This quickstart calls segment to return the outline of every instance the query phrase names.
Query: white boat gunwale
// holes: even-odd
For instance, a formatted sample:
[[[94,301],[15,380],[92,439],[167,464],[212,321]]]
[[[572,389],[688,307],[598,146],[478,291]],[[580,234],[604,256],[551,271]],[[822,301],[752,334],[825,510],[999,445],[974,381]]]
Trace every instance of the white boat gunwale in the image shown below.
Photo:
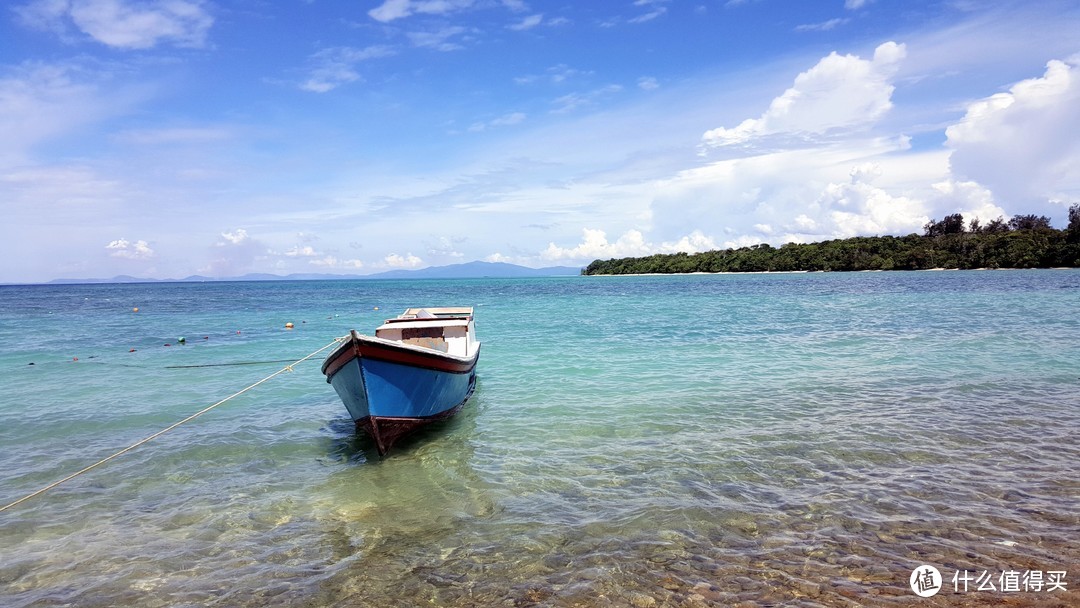
[[[351,360],[364,356],[453,373],[469,373],[478,360],[481,342],[476,340],[473,326],[472,307],[434,307],[430,308],[410,308],[397,317],[385,320],[384,324],[375,329],[377,335],[381,330],[395,332],[411,329],[442,328],[464,328],[464,335],[457,337],[464,342],[464,354],[458,354],[408,342],[401,339],[392,339],[364,334],[352,330],[341,345],[325,360],[321,370],[329,383],[332,377]],[[380,357],[371,353],[363,355],[362,350],[369,350],[373,347],[382,348],[404,355],[413,355],[410,362],[397,361],[395,357]],[[429,317],[415,317],[423,311],[433,315]],[[424,365],[425,360],[433,363]]]

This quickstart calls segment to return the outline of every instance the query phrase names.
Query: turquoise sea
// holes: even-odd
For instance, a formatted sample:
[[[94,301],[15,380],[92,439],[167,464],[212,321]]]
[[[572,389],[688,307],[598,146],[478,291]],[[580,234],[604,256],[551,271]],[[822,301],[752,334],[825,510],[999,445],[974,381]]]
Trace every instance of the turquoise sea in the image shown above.
[[[62,478],[256,382],[354,329],[364,332],[413,305],[472,305],[483,345],[475,395],[458,417],[423,432],[380,461],[319,371],[319,355],[157,439],[0,515],[0,607],[88,606],[829,606],[1080,605],[1080,270],[898,273],[713,275],[521,279],[30,286],[0,286],[0,506]],[[909,588],[910,573],[921,565],[934,565],[943,575],[939,594],[923,600]]]

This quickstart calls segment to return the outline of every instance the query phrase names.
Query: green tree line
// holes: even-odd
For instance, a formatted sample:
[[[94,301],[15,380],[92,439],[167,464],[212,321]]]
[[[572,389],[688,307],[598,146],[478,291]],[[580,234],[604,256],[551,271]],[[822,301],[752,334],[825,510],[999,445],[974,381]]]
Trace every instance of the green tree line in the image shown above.
[[[681,253],[593,261],[581,273],[585,275],[658,273],[796,271],[837,271],[1014,268],[1080,267],[1080,204],[1073,204],[1068,211],[1069,221],[1065,229],[1054,229],[1046,216],[1018,215],[1008,220],[1000,217],[983,225],[977,218],[966,223],[961,214],[949,215],[939,221],[932,220],[926,224],[923,235],[858,237],[805,244],[788,243],[778,248],[763,244],[735,249],[717,250],[693,254]]]

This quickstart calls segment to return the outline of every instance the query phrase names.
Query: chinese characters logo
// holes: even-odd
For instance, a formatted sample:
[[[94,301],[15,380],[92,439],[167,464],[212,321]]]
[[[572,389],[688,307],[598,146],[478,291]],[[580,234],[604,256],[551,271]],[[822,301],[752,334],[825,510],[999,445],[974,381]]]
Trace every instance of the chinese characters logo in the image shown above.
[[[956,571],[952,578],[952,593],[959,594],[971,592],[998,592],[1003,593],[1068,591],[1067,570],[1032,570],[1020,571],[1010,569],[995,573],[988,571],[973,571],[964,569]],[[917,595],[926,598],[934,596],[942,590],[944,583],[943,578],[939,570],[933,566],[923,564],[912,571],[909,580],[910,589]]]
[[[909,581],[910,587],[915,594],[921,597],[930,597],[935,595],[940,591],[942,583],[942,577],[939,571],[935,567],[927,565],[921,565],[912,572]]]

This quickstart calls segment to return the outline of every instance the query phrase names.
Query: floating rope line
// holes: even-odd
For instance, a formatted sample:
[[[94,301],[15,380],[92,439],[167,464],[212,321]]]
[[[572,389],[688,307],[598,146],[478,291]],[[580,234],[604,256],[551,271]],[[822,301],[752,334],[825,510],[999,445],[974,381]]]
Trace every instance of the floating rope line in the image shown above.
[[[206,413],[240,395],[283,373],[293,371],[294,366],[307,360],[327,349],[341,342],[344,338],[339,338],[300,359],[293,362],[272,374],[221,400],[115,453],[70,475],[0,508],[0,512],[4,511],[50,490],[122,455]]]

